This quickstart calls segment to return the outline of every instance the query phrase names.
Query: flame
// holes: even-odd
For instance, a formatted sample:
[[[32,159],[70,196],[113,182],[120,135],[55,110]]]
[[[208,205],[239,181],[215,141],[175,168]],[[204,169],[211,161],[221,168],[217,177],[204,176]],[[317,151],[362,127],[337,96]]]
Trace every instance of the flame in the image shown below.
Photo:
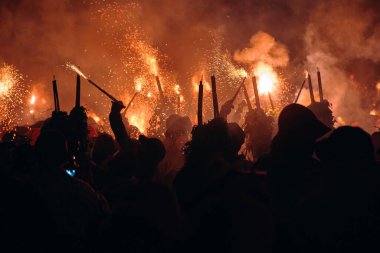
[[[304,70],[305,79],[308,78],[309,73],[308,72],[307,70]]]
[[[372,109],[369,114],[375,116],[379,115],[378,114],[378,112],[374,109]]]
[[[34,110],[33,109],[29,111],[30,114],[34,114]]]
[[[89,112],[87,113],[88,117],[92,118],[97,124],[100,124],[101,122],[101,118],[98,116],[93,112]]]
[[[137,92],[141,92],[144,85],[145,87],[146,85],[146,81],[145,77],[140,77],[142,76],[138,77],[134,79],[135,87],[135,91]]]
[[[17,75],[16,70],[13,66],[9,65],[4,65],[0,70],[0,96],[1,96],[5,97],[9,95],[9,93],[19,80],[18,81],[19,77]]]
[[[32,95],[32,96],[29,101],[30,104],[33,105],[34,105],[37,99],[35,95]]]
[[[158,76],[158,66],[156,58],[152,57],[154,56],[146,55],[146,63],[148,64],[151,74],[156,75],[154,76]]]
[[[376,88],[379,92],[380,90],[380,80],[376,85]]]
[[[236,69],[234,74],[239,77],[244,77],[242,78],[247,77],[248,77],[248,74],[246,70],[242,68],[238,68],[240,69]]]
[[[66,65],[67,67],[75,72],[81,76],[86,79],[88,79],[84,74],[78,67],[73,64],[69,63],[66,63]]]
[[[180,93],[180,87],[178,84],[174,86],[174,89],[177,95],[181,94]]]
[[[272,66],[269,65],[263,62],[259,62],[255,68],[254,69],[254,75],[257,76],[258,80],[257,79],[258,85],[258,90],[260,94],[266,94],[272,91],[274,88],[279,82],[277,74],[273,69]]]
[[[132,115],[128,117],[128,122],[129,120],[130,125],[136,126],[142,134],[143,133],[144,133],[146,129],[145,124],[145,115],[144,113],[140,113],[138,117],[136,114],[132,114]]]

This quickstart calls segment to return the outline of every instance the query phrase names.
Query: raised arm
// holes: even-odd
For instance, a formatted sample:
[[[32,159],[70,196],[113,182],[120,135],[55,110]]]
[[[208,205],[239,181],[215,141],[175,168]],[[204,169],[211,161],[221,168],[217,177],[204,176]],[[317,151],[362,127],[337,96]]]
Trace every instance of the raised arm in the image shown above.
[[[113,132],[115,136],[116,140],[120,146],[120,148],[127,148],[130,142],[130,138],[123,123],[121,114],[121,110],[125,107],[121,101],[117,102],[112,102],[111,113],[110,111],[109,117],[110,125]]]

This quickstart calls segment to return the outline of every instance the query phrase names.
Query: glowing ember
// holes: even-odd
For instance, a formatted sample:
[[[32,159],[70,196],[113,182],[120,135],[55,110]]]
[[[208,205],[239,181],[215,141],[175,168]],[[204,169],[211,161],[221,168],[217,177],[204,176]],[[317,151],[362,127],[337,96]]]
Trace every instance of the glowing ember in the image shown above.
[[[376,85],[376,89],[379,90],[380,90],[380,83],[379,81]]]
[[[75,72],[81,76],[86,79],[88,79],[80,69],[76,66],[75,65],[70,63],[66,63],[66,65],[67,67]]]
[[[152,97],[152,93],[150,91],[147,95],[148,98],[151,98]]]
[[[254,75],[257,76],[258,88],[259,93],[262,94],[267,94],[268,92],[272,92],[275,86],[279,83],[277,74],[276,73],[271,66],[265,63],[261,62],[260,61],[254,69]]]
[[[37,99],[35,95],[32,95],[32,96],[29,101],[30,104],[33,105],[35,104],[36,100]]]
[[[34,114],[34,110],[30,110],[29,112],[30,114]]]
[[[180,101],[181,103],[185,101],[183,100],[185,100],[183,95],[180,96]]]

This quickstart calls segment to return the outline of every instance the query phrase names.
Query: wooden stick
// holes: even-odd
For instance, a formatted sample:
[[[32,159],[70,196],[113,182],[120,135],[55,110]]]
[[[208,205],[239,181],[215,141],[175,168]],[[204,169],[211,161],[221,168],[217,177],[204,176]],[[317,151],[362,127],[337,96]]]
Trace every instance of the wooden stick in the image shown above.
[[[81,87],[80,80],[80,76],[81,75],[77,74],[76,85],[76,98],[75,107],[79,108],[80,106],[80,95]]]
[[[219,116],[218,102],[216,86],[216,80],[214,75],[211,76],[212,88],[212,94],[213,102],[214,114],[214,118],[218,118]]]
[[[245,98],[249,111],[252,111],[253,110],[250,100],[247,90],[245,85],[243,85],[243,90]]]
[[[154,76],[156,77],[156,82],[159,92],[161,98],[165,97],[164,96],[163,89],[162,91],[162,86],[160,82],[160,80],[158,76]]]
[[[320,101],[323,101],[324,97],[323,99],[323,91],[321,79],[321,75],[319,70],[317,67],[317,75],[318,83],[319,93]]]
[[[203,85],[201,80],[199,85],[198,100],[198,113],[197,111],[198,115],[197,114],[198,118],[198,126],[202,125],[203,123],[202,112],[203,114],[202,110],[203,104]]]
[[[274,110],[274,108],[275,110],[274,105],[270,92],[268,92],[268,96],[271,106],[272,110]]]
[[[254,92],[255,96],[256,106],[257,109],[261,109],[260,101],[259,96],[258,89],[257,85],[256,76],[252,76],[252,80]]]
[[[232,100],[232,104],[234,102],[240,91],[243,86],[246,79],[246,77],[244,77],[242,82],[240,86],[238,88],[231,100]]]
[[[89,83],[90,83],[94,86],[100,91],[108,97],[115,102],[120,102],[117,99],[103,89],[95,83],[89,79],[87,79]]]
[[[306,80],[306,77],[303,81],[300,89],[294,102],[295,103],[297,103],[301,93],[305,84]]]
[[[311,103],[315,103],[314,93],[313,92],[313,88],[311,80],[311,77],[309,73],[308,76],[308,80],[309,88]]]
[[[52,83],[53,85],[53,91],[54,101],[55,111],[58,112],[60,111],[59,100],[58,94],[57,83],[54,75]]]

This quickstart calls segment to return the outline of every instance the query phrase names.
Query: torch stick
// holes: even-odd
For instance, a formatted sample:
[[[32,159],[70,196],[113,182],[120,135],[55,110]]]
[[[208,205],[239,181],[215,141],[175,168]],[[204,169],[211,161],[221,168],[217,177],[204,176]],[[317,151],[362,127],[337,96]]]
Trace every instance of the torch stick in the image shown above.
[[[203,85],[201,80],[199,85],[198,100],[198,126],[202,125],[203,122],[202,117],[203,98]]]
[[[259,97],[257,84],[256,80],[256,76],[252,76],[252,80],[253,86],[255,97],[256,105],[257,109],[261,109],[260,101]]]
[[[214,118],[218,118],[219,116],[218,102],[216,86],[216,80],[214,75],[211,76],[212,88],[212,94],[213,102],[214,114]]]
[[[66,66],[80,75],[84,78],[90,83],[94,86],[100,91],[108,97],[115,102],[120,102],[110,94],[103,89],[91,80],[86,76],[84,74],[79,68],[72,64],[68,63],[67,62]]]
[[[308,76],[308,80],[309,88],[311,103],[315,103],[314,93],[313,92],[313,88],[311,80],[311,77],[309,73]]]
[[[320,102],[323,101],[323,91],[321,79],[321,75],[319,70],[317,67],[317,74],[318,84],[319,92]]]
[[[119,101],[114,97],[99,86],[91,80],[89,79],[87,79],[87,81],[97,88],[100,91],[112,100],[112,101],[117,102]]]
[[[165,96],[164,95],[160,81],[158,76],[154,76],[156,77],[156,82],[160,95],[161,98]]]
[[[180,112],[181,103],[180,99],[180,95],[178,95],[177,100],[177,113],[179,116]]]
[[[238,88],[231,100],[232,102],[233,103],[238,95],[240,91],[240,90],[244,85],[244,83],[246,79],[246,77],[244,77],[242,82],[240,86]]]
[[[298,100],[302,91],[306,81],[306,77],[303,81],[300,89],[294,102],[295,103],[297,103]]]
[[[53,89],[53,93],[54,101],[55,111],[58,112],[60,111],[59,100],[58,94],[57,83],[55,79],[55,76],[53,76],[53,82],[52,80]]]
[[[252,111],[253,110],[252,107],[248,93],[245,85],[243,85],[243,90],[245,98],[249,111]]]
[[[138,92],[136,92],[131,99],[127,105],[124,111],[124,115],[125,115],[127,111],[133,102],[135,98],[138,94]]]
[[[80,91],[81,87],[79,86],[81,86],[80,81],[80,76],[81,75],[77,74],[76,87],[76,101],[75,105],[77,109],[78,108],[80,107]]]
[[[268,92],[268,96],[271,106],[272,110],[274,110],[274,108],[275,110],[274,105],[270,92]]]

